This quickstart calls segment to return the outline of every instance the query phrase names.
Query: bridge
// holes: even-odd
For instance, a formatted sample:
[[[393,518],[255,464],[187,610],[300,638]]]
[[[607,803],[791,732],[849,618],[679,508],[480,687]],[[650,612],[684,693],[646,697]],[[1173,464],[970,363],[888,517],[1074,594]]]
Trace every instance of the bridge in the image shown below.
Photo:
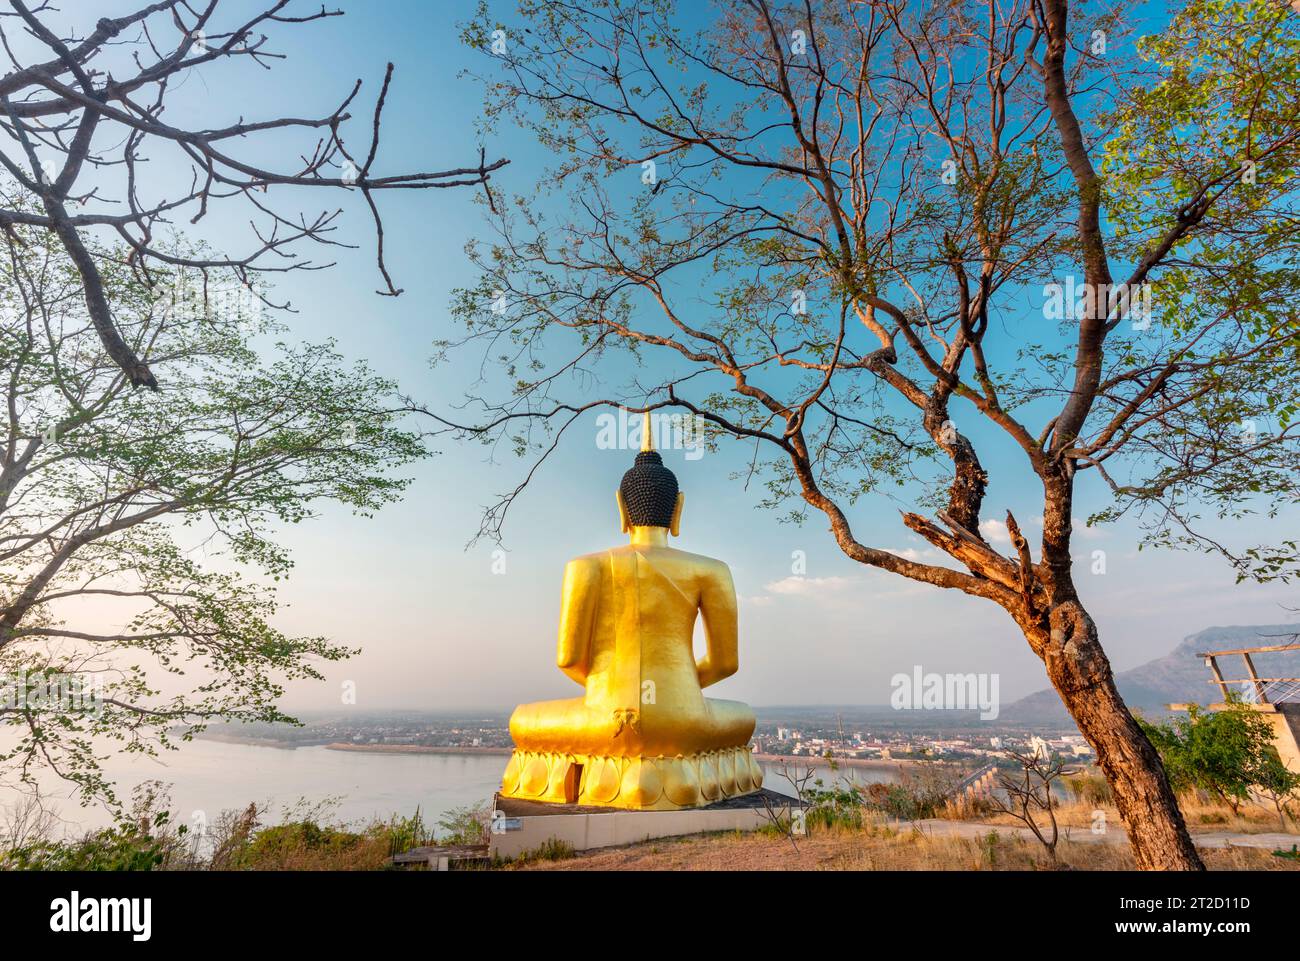
[[[953,790],[950,796],[957,801],[966,801],[979,797],[989,795],[995,785],[997,769],[995,765],[990,763],[967,775]]]

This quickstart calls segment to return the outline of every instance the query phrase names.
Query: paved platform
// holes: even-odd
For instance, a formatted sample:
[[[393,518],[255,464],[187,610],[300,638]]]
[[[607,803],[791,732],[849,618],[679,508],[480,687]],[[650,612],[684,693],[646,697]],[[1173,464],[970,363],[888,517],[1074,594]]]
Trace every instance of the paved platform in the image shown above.
[[[500,812],[491,835],[490,852],[492,857],[511,858],[539,848],[549,839],[567,842],[577,851],[631,844],[653,839],[719,831],[754,830],[771,823],[768,805],[775,811],[784,811],[792,802],[791,797],[766,789],[751,794],[724,800],[705,807],[671,811],[640,811],[565,804],[555,804],[495,796],[493,809]]]

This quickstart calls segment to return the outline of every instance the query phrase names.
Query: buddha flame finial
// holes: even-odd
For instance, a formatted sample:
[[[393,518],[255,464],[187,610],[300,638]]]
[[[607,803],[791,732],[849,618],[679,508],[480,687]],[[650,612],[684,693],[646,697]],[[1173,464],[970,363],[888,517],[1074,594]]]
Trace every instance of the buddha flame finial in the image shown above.
[[[653,431],[653,418],[650,410],[643,411],[643,433],[641,447],[641,451],[655,451]]]

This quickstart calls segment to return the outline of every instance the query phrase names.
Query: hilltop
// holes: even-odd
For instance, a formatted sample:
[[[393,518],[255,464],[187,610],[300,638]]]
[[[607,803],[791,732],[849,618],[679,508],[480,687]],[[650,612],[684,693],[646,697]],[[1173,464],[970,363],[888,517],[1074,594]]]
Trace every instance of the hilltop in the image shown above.
[[[1121,695],[1130,707],[1150,712],[1162,712],[1169,703],[1207,703],[1218,700],[1218,690],[1210,684],[1211,673],[1197,653],[1215,650],[1284,644],[1294,635],[1300,634],[1300,623],[1289,624],[1210,627],[1187,637],[1168,654],[1131,669],[1116,674],[1116,681]],[[1042,721],[1066,719],[1066,712],[1055,690],[1048,688],[1016,701],[1003,711],[1003,717],[1009,720]],[[1254,660],[1261,676],[1300,676],[1300,649],[1294,652],[1260,655]],[[1225,677],[1230,679],[1245,676],[1240,657],[1223,658],[1220,665]]]

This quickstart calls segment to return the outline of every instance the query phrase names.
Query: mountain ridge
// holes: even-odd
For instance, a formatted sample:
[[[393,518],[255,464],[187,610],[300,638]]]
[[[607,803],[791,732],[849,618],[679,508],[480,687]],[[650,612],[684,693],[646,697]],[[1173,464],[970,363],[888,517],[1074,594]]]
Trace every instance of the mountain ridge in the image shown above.
[[[1168,654],[1116,674],[1115,679],[1121,695],[1130,708],[1151,712],[1164,712],[1169,703],[1210,703],[1220,700],[1218,689],[1211,684],[1212,676],[1199,653],[1225,649],[1286,644],[1300,633],[1300,623],[1285,624],[1212,626],[1186,637]],[[1037,720],[1068,719],[1068,714],[1055,689],[1048,688],[1017,700],[1002,712],[1003,717],[1013,720]],[[1291,676],[1300,678],[1300,650],[1258,655],[1253,660],[1261,677]],[[1228,680],[1244,677],[1246,673],[1241,657],[1232,656],[1220,659],[1219,667]]]

